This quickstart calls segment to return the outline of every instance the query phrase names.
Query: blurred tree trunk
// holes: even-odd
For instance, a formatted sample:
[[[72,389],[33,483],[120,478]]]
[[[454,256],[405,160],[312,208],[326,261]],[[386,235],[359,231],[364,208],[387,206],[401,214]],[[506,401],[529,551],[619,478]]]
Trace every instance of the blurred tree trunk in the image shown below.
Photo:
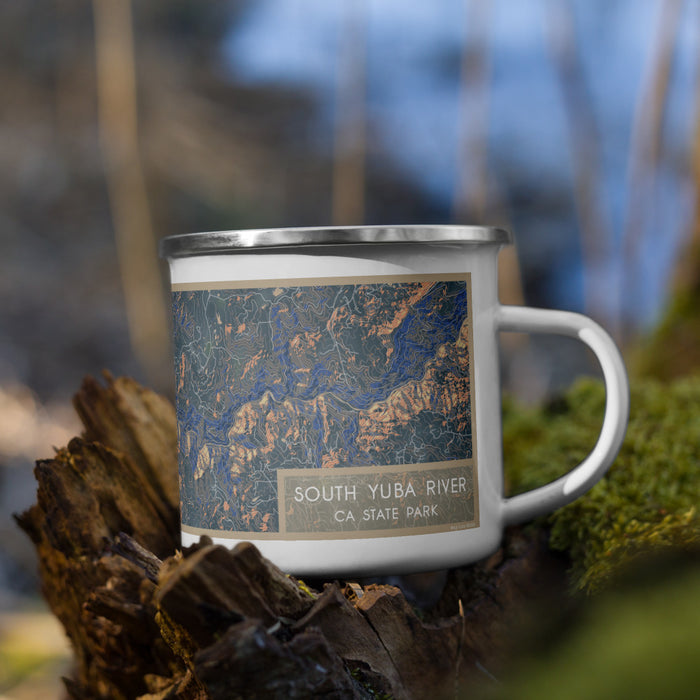
[[[491,198],[488,167],[488,143],[490,68],[488,37],[492,7],[490,0],[464,0],[464,11],[466,31],[462,49],[460,70],[457,161],[457,182],[453,200],[453,219],[467,223],[485,223],[491,215]]]
[[[470,225],[501,225],[508,228],[505,207],[499,195],[496,183],[492,182],[489,170],[489,133],[490,79],[491,71],[489,49],[489,33],[492,9],[491,0],[464,0],[464,11],[466,34],[463,44],[460,69],[456,187],[453,195],[452,214],[455,222]],[[501,302],[507,304],[524,304],[524,298],[516,245],[505,247],[499,256],[499,297]],[[528,342],[525,334],[505,340],[506,349],[522,348]]]
[[[341,30],[335,114],[335,137],[333,166],[332,221],[338,226],[358,225],[364,223],[365,207],[366,116],[365,112],[366,92],[366,36],[367,8],[366,3],[355,0],[344,0],[345,18]]]
[[[165,360],[169,355],[169,338],[163,288],[146,187],[141,165],[138,131],[138,116],[131,1],[93,0],[97,78],[99,125],[108,190],[110,200],[130,337],[134,353],[155,386],[163,390],[170,382],[169,363]]]
[[[637,281],[638,253],[643,240],[649,229],[648,221],[655,192],[655,176],[659,169],[663,144],[663,132],[676,43],[684,0],[667,0],[659,5],[659,17],[655,42],[643,80],[634,114],[628,168],[628,187],[624,225],[622,233],[622,262],[620,292],[620,322],[623,332],[629,325],[624,318],[625,304],[637,291]]]
[[[698,64],[695,107],[695,128],[692,147],[692,169],[694,185],[694,216],[691,222],[688,240],[679,257],[672,278],[671,298],[665,314],[658,326],[633,354],[632,365],[637,373],[666,380],[700,371],[700,62]]]
[[[489,138],[491,71],[489,39],[493,9],[492,0],[463,0],[463,14],[465,25],[465,36],[462,44],[459,89],[458,132],[456,156],[456,182],[452,204],[452,218],[457,224],[476,225],[495,225],[510,228],[507,211],[496,182],[492,179],[489,165]],[[502,362],[503,372],[511,391],[519,395],[537,393],[541,390],[538,372],[522,373],[520,363],[524,357],[528,364],[534,361],[530,353],[531,345],[528,334],[501,334]],[[498,255],[498,295],[501,303],[523,305],[525,301],[516,241],[513,245],[507,246]],[[527,375],[528,382],[520,380]]]

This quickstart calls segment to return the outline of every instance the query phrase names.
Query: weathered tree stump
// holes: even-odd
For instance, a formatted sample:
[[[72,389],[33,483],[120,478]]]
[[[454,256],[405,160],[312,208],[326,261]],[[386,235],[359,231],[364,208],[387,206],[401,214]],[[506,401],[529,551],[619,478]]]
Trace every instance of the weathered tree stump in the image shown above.
[[[43,594],[64,627],[75,652],[75,671],[65,684],[70,698],[199,698],[375,698],[382,695],[399,698],[452,697],[499,667],[506,655],[516,618],[541,594],[541,582],[549,569],[560,575],[563,567],[548,551],[541,532],[510,531],[502,549],[487,561],[450,572],[438,603],[424,609],[413,608],[399,587],[359,582],[313,582],[315,588],[284,574],[247,543],[230,550],[205,541],[180,552],[175,411],[170,403],[130,379],[105,376],[106,384],[87,378],[73,401],[86,430],[50,459],[37,462],[38,502],[16,519],[37,547]]]

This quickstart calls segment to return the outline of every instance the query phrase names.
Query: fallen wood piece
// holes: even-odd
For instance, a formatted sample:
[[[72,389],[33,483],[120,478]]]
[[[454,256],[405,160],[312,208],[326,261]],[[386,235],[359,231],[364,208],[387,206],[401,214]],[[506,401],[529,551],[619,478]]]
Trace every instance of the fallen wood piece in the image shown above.
[[[163,562],[151,552],[140,545],[135,540],[124,533],[121,533],[115,537],[111,547],[112,552],[126,559],[142,569],[147,578],[155,584],[158,580],[159,573]]]
[[[223,547],[209,544],[191,549],[186,557],[174,557],[164,563],[155,595],[155,604],[176,623],[180,625],[202,646],[210,643],[230,625],[247,618],[258,620],[269,627],[281,618],[297,619],[313,605],[313,598],[301,590],[297,584],[262,557],[257,549],[249,543],[238,544],[233,552]]]
[[[341,700],[371,696],[356,686],[339,656],[335,653],[321,633],[311,630],[297,634],[286,642],[279,640],[258,621],[249,619],[230,626],[222,638],[197,654],[195,658],[195,670],[207,688],[212,700],[229,700],[237,697],[265,700],[320,697]]]
[[[75,400],[87,430],[51,459],[37,462],[38,503],[16,519],[37,547],[44,595],[71,640],[75,655],[75,675],[65,683],[70,698],[139,698],[143,700],[227,698],[375,698],[383,695],[398,698],[452,697],[506,653],[513,613],[535,596],[539,572],[551,559],[543,539],[513,530],[500,554],[481,564],[451,571],[441,599],[431,609],[416,610],[397,586],[332,581],[315,583],[318,591],[280,571],[246,542],[231,550],[205,540],[182,551],[178,550],[177,495],[176,432],[172,405],[132,381],[106,375],[106,386],[87,378]]]

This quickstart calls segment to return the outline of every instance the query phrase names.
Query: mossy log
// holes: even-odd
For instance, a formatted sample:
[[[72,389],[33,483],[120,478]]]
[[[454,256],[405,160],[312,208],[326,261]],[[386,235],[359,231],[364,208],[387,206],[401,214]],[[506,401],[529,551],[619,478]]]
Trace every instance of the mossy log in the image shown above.
[[[486,561],[441,575],[398,579],[399,586],[361,581],[299,581],[276,568],[249,543],[231,550],[205,542],[180,550],[175,414],[171,403],[128,378],[105,376],[105,383],[87,378],[73,401],[86,430],[50,459],[38,461],[35,472],[38,483],[37,503],[16,519],[37,547],[43,594],[71,640],[75,658],[74,674],[65,681],[68,694],[73,699],[102,698],[301,698],[452,697],[497,669],[508,648],[515,622],[543,592],[543,580],[563,589],[563,563],[548,551],[542,530],[510,530],[500,551]],[[410,596],[411,584],[427,581],[440,589],[429,604],[419,608]]]

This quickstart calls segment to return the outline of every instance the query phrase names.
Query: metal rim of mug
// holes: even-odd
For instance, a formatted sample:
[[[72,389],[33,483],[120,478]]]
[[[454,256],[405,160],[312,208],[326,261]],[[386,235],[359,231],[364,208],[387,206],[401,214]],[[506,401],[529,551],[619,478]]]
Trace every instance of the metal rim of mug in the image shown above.
[[[397,226],[307,227],[217,231],[172,235],[160,241],[160,255],[164,258],[171,258],[237,252],[253,249],[287,248],[362,244],[423,243],[444,243],[491,244],[506,245],[512,243],[512,235],[507,229],[486,226],[438,225],[402,225]]]

